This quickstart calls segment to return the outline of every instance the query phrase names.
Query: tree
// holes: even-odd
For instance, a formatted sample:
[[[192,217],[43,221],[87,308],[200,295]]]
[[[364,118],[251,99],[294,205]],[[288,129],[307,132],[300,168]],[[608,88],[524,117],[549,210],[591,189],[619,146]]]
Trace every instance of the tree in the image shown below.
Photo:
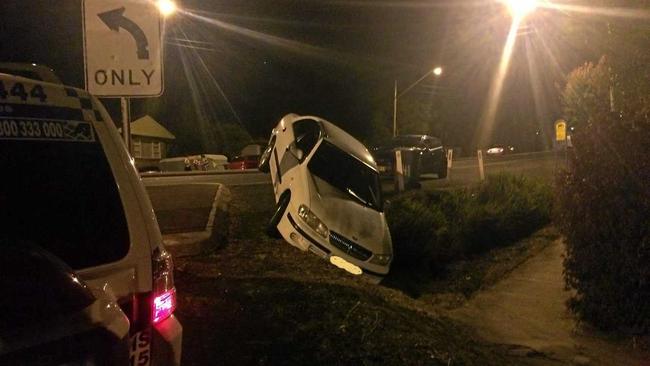
[[[235,123],[225,123],[220,126],[220,136],[222,143],[222,151],[227,155],[231,157],[240,154],[241,149],[245,146],[252,143],[253,140],[249,133],[240,125]]]
[[[580,129],[592,124],[595,118],[606,116],[610,109],[610,78],[609,65],[603,56],[600,61],[595,65],[589,62],[571,72],[568,77],[568,82],[563,92],[562,96],[565,116],[567,117],[569,124]]]

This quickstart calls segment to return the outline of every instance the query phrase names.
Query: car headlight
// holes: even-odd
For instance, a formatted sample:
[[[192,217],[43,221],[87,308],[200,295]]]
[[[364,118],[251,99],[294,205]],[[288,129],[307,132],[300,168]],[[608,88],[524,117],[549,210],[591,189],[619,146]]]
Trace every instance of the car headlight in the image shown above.
[[[303,204],[299,208],[298,214],[301,219],[310,227],[320,235],[324,238],[328,238],[329,234],[327,226],[314,214],[310,210],[307,206]]]
[[[390,263],[391,259],[391,255],[386,255],[376,254],[371,258],[370,263],[378,265],[386,265]]]

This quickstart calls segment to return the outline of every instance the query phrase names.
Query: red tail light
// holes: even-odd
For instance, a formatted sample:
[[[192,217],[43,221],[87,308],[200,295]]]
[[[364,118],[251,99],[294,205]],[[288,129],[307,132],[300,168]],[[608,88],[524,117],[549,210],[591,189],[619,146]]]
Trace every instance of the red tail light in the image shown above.
[[[155,250],[153,254],[152,264],[153,274],[153,290],[151,298],[151,319],[154,324],[158,323],[166,319],[172,315],[176,307],[176,291],[174,286],[173,271],[173,263],[171,254],[161,248]]]
[[[176,307],[176,294],[175,289],[171,289],[153,298],[152,320],[154,324],[155,324],[171,316]]]

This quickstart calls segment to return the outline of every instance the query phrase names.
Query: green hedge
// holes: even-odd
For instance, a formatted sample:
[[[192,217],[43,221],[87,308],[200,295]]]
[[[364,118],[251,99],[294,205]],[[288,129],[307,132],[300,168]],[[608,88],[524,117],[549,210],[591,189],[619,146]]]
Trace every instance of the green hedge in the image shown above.
[[[569,76],[562,98],[567,119],[575,127],[568,171],[560,176],[558,183],[558,225],[566,239],[565,275],[567,286],[575,290],[576,294],[569,305],[579,317],[604,330],[615,330],[630,334],[650,334],[650,157],[650,100],[648,92],[650,85],[649,71],[650,53],[647,48],[637,47],[634,53],[614,53],[613,57],[601,59],[598,64],[587,64],[573,71]],[[646,45],[649,32],[645,31],[641,43]],[[625,46],[631,39],[625,38]]]
[[[453,261],[474,256],[496,247],[508,245],[529,235],[549,222],[552,206],[552,198],[550,188],[544,184],[519,176],[501,174],[488,177],[487,181],[475,187],[450,191],[420,191],[408,193],[397,197],[387,207],[387,218],[391,232],[395,254],[395,266],[421,269],[426,268],[436,271]]]
[[[650,334],[650,167],[648,156],[650,145],[650,131],[620,131],[602,128],[599,132],[588,130],[573,137],[579,146],[571,158],[572,168],[560,177],[557,224],[566,238],[567,254],[565,261],[565,273],[567,285],[577,291],[577,295],[570,303],[571,308],[582,318],[604,330],[620,330],[627,333]]]

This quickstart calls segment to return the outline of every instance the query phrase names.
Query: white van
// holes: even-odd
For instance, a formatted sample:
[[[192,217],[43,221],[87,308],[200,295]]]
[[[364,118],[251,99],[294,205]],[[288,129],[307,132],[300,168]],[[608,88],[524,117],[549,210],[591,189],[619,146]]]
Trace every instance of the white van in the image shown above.
[[[273,131],[268,145],[260,160],[260,170],[270,172],[277,204],[277,209],[269,224],[269,233],[277,229],[285,240],[304,251],[311,251],[338,267],[356,275],[365,274],[375,281],[381,280],[389,271],[393,256],[391,237],[384,214],[380,181],[376,163],[366,147],[340,128],[322,118],[289,114],[282,119]]]
[[[132,365],[167,365],[180,364],[182,327],[173,314],[176,304],[172,259],[163,247],[161,234],[150,202],[135,168],[133,159],[129,156],[109,115],[98,100],[83,90],[8,75],[0,73],[0,168],[3,174],[0,184],[0,243],[27,242],[40,247],[64,261],[93,289],[103,291],[114,299],[129,319]]]

